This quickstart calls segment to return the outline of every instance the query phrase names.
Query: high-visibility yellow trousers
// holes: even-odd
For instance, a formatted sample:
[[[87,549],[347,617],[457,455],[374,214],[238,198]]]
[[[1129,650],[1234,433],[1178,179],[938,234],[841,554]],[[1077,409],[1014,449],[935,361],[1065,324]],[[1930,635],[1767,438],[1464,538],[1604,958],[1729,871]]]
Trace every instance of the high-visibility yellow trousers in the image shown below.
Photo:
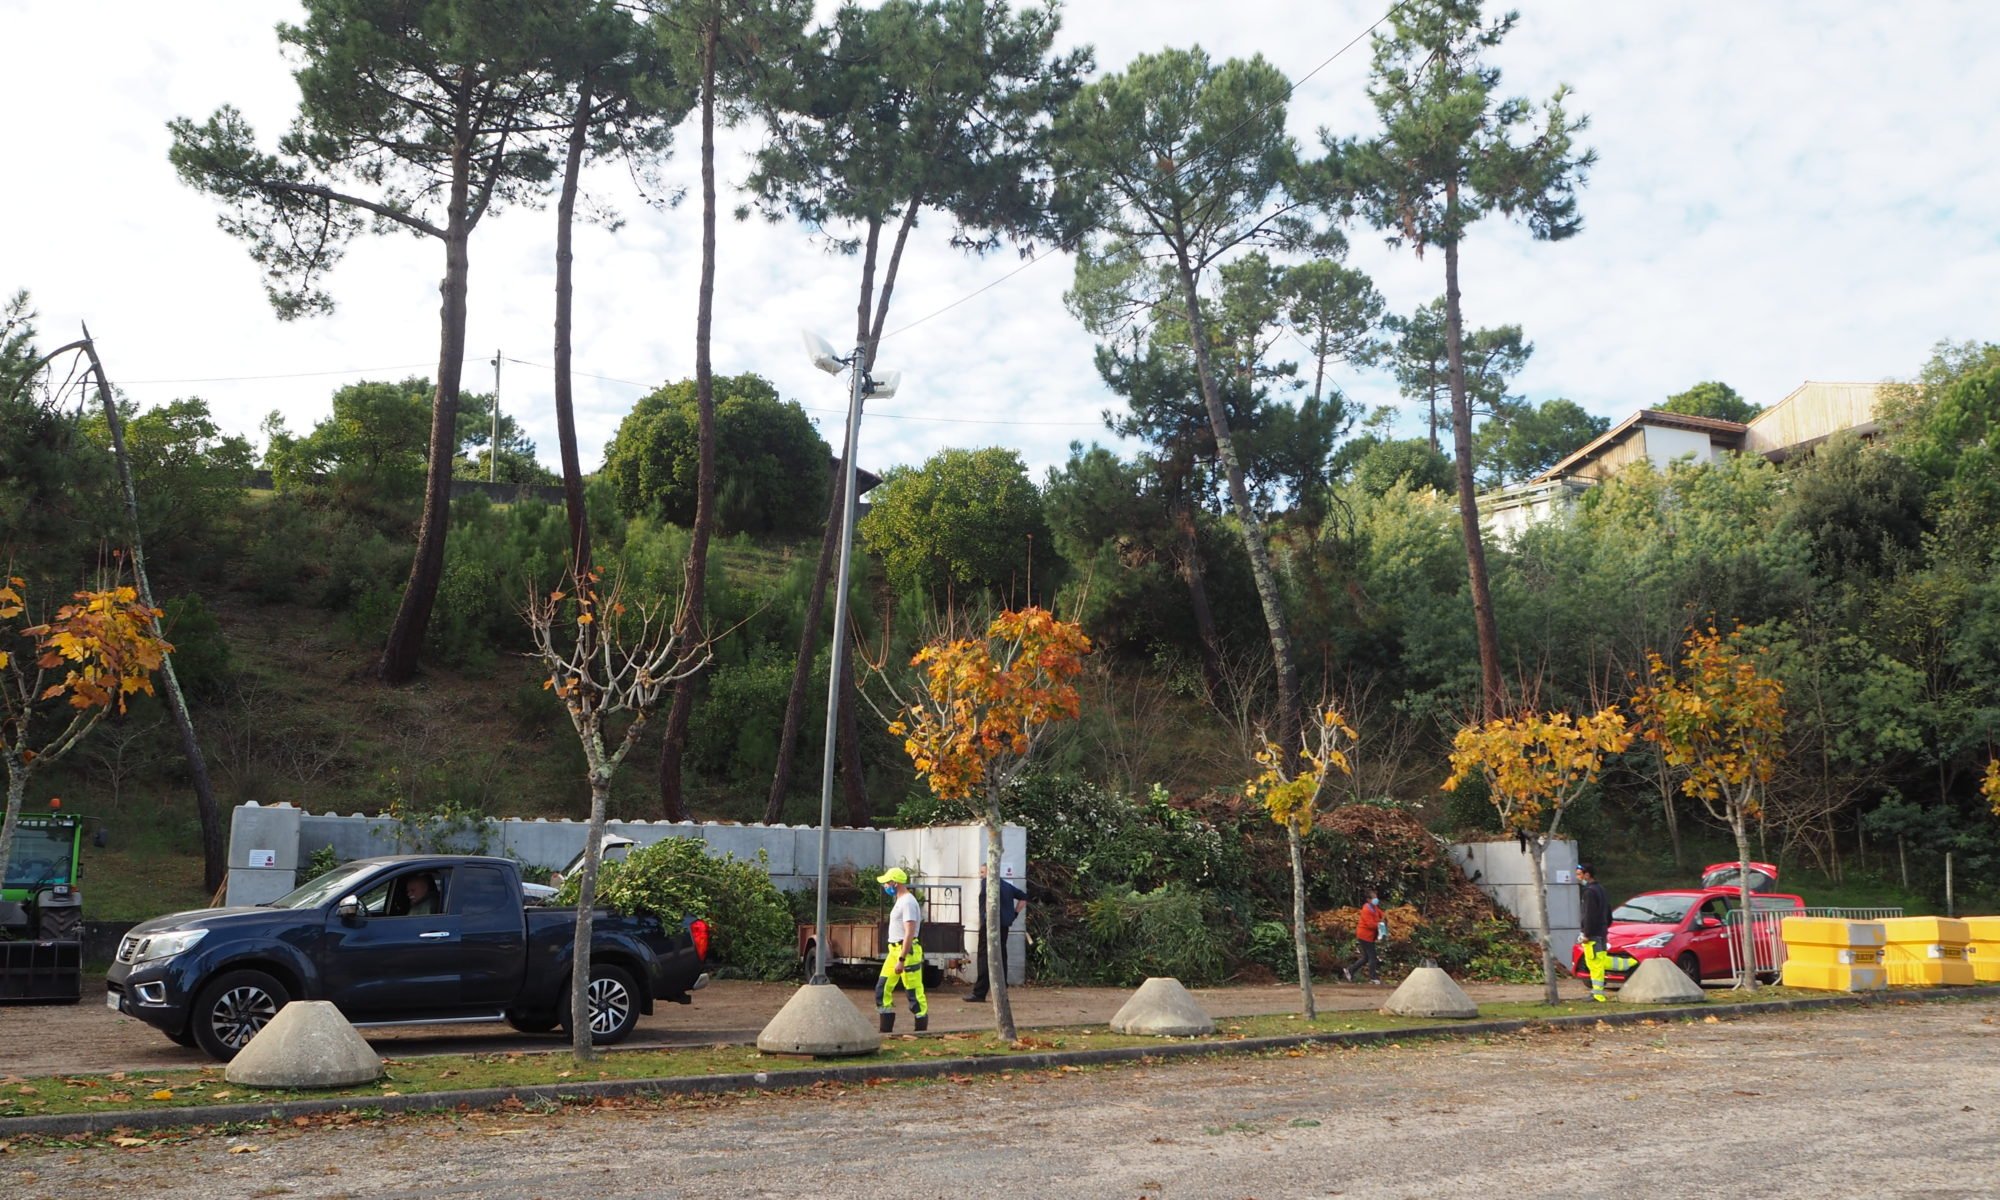
[[[909,1005],[918,1032],[927,1031],[928,1005],[923,976],[924,956],[920,942],[912,941],[906,948],[900,943],[893,943],[889,946],[876,987],[876,1004],[883,1033],[893,1030],[895,993],[899,985],[909,993]]]

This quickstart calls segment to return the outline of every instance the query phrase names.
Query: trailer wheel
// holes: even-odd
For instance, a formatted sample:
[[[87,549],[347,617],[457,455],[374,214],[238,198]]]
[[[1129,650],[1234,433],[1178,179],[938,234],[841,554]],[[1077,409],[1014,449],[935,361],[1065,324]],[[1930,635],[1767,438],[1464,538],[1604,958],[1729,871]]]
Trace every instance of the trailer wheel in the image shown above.
[[[937,988],[943,980],[944,976],[941,968],[937,964],[926,961],[922,969],[922,977],[926,990]]]
[[[290,1001],[289,991],[272,976],[257,970],[233,970],[212,980],[198,992],[190,1024],[190,1034],[203,1050],[220,1061],[230,1061]]]

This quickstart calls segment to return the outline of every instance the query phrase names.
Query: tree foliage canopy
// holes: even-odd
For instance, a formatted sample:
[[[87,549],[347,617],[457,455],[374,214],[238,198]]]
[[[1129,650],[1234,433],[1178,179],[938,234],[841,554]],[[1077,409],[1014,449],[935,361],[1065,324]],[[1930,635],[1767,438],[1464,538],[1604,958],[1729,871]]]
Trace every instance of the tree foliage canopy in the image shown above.
[[[825,504],[831,451],[797,401],[781,400],[773,384],[756,373],[715,377],[717,492],[717,523],[720,532],[795,535],[815,529]],[[695,515],[698,462],[698,419],[694,381],[685,380],[657,389],[637,402],[607,446],[604,470],[626,515],[649,514],[687,527]]]
[[[899,589],[926,591],[941,596],[954,589],[965,593],[987,588],[1003,594],[1026,595],[1032,575],[1045,588],[1054,557],[1039,494],[1017,451],[996,447],[977,450],[944,449],[919,467],[892,469],[873,493],[858,530],[869,551],[880,557],[889,580]]]

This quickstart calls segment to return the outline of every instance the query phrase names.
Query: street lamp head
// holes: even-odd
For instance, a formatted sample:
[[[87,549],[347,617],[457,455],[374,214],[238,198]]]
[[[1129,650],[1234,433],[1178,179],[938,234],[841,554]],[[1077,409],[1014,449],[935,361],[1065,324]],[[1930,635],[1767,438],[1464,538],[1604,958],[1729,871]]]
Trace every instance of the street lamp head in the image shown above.
[[[843,361],[837,354],[832,345],[823,338],[811,331],[801,330],[801,337],[809,358],[814,366],[828,374],[839,374],[845,365]]]
[[[900,380],[900,370],[889,370],[869,377],[866,393],[870,398],[885,399],[895,396]]]

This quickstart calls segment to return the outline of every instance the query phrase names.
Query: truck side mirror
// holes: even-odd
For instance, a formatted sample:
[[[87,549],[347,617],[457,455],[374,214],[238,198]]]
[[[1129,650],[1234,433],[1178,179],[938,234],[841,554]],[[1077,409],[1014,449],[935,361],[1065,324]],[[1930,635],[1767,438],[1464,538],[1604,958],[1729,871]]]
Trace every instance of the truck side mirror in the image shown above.
[[[352,894],[341,898],[336,907],[336,913],[342,920],[351,921],[359,919],[361,915],[361,907],[358,898]]]

